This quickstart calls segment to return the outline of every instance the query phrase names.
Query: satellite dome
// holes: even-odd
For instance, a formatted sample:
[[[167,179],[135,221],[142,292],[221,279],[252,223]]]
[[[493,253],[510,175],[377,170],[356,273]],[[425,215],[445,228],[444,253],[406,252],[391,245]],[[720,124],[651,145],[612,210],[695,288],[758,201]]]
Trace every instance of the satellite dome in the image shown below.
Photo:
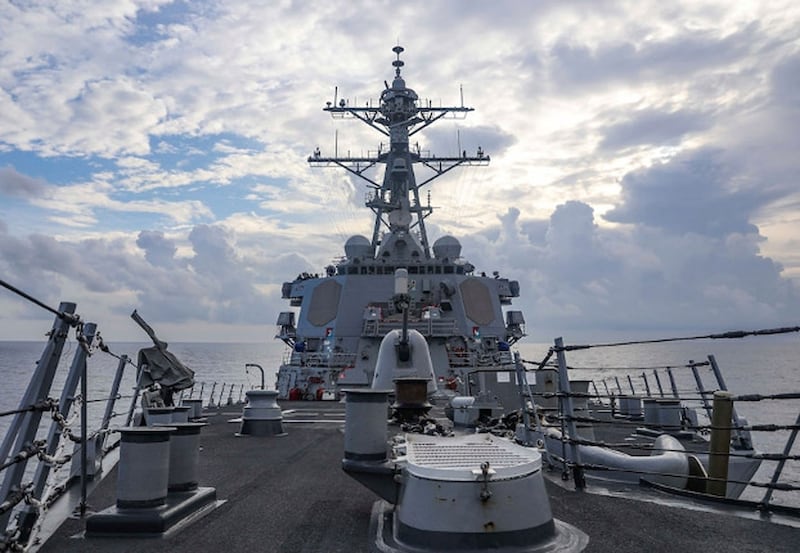
[[[369,239],[361,235],[354,235],[347,240],[345,244],[345,254],[348,259],[352,259],[366,257],[371,255],[372,247]]]
[[[461,256],[461,243],[454,237],[449,235],[445,235],[436,240],[433,245],[433,250],[435,258],[440,259],[446,258],[453,260]]]

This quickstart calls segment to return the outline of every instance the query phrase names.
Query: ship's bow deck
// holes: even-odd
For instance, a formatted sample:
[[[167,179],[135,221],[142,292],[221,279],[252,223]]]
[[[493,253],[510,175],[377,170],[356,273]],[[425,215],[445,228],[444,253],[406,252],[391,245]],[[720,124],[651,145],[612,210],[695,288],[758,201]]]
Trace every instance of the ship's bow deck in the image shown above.
[[[242,413],[238,408],[209,416],[209,424],[201,435],[200,479],[203,486],[214,486],[223,504],[189,526],[160,539],[74,538],[84,530],[82,520],[68,520],[40,550],[44,553],[140,553],[238,552],[255,551],[285,553],[370,551],[369,523],[375,496],[342,472],[344,404],[329,402],[304,403],[283,403],[286,437],[235,437],[240,425],[228,422]],[[639,552],[704,551],[710,548],[720,551],[795,552],[800,541],[800,529],[701,511],[671,508],[661,504],[595,494],[574,492],[548,482],[547,487],[554,517],[579,527],[591,537],[586,552]],[[114,503],[116,475],[112,472],[89,499],[90,508],[99,511]]]

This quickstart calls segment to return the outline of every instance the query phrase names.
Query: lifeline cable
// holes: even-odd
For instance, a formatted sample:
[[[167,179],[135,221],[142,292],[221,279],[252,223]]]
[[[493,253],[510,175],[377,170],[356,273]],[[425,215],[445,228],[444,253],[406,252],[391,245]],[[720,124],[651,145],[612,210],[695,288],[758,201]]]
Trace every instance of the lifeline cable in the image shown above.
[[[622,442],[618,443],[584,439],[580,438],[562,438],[552,437],[553,440],[561,442],[572,443],[579,445],[587,445],[610,449],[631,449],[643,451],[685,453],[695,454],[699,452],[682,449],[675,449],[664,447],[657,447],[653,444],[626,442]],[[765,453],[717,452],[714,453],[704,452],[710,455],[721,457],[741,458],[756,459],[770,461],[800,461],[800,455],[789,455],[781,453]]]
[[[581,366],[567,365],[568,370],[614,371],[626,371],[631,370],[635,371],[646,370],[657,370],[689,368],[709,366],[711,364],[707,361],[702,361],[693,363],[666,365],[644,366],[629,366],[625,367],[621,366]],[[554,363],[543,364],[540,362],[522,359],[521,362],[525,364],[538,366],[541,370],[547,366],[547,370],[558,371],[558,365]],[[596,346],[586,346],[589,347],[602,347],[602,345]]]
[[[800,326],[794,326],[792,327],[783,327],[745,331],[739,330],[713,334],[682,337],[662,338],[658,339],[631,341],[606,343],[579,345],[567,345],[560,348],[563,351],[571,351],[594,348],[623,346],[632,345],[641,345],[682,341],[691,341],[705,339],[738,339],[750,336],[757,336],[783,334],[794,332],[800,332]]]
[[[0,417],[13,415],[30,411],[49,411],[52,407],[52,398],[47,399],[22,408],[1,412],[0,413]]]
[[[586,470],[617,472],[650,476],[663,476],[679,478],[686,478],[687,474],[675,473],[663,473],[645,470],[620,467],[589,463],[577,463],[556,454],[549,453],[555,460],[570,467],[579,467]],[[772,483],[721,478],[715,477],[707,476],[702,479],[708,481],[725,482],[739,484],[761,488],[765,488],[774,489],[780,491],[800,491],[800,486],[786,483]]]
[[[57,316],[63,320],[68,321],[71,326],[74,326],[78,324],[80,320],[79,316],[66,313],[53,308],[47,305],[41,301],[28,294],[5,281],[0,278],[0,285],[42,308]]]

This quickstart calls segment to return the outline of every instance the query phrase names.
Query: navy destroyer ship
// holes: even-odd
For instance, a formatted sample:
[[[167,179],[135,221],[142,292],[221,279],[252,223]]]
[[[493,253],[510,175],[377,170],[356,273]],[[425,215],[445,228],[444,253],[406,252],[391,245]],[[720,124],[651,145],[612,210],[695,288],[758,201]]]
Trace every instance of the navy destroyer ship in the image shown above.
[[[412,141],[414,135],[438,121],[465,117],[473,108],[461,106],[435,107],[408,87],[402,73],[401,46],[395,46],[394,75],[391,85],[387,81],[376,105],[357,106],[337,97],[324,108],[333,118],[359,120],[384,136],[389,146],[382,144],[374,153],[361,157],[324,156],[318,147],[308,161],[313,166],[342,168],[365,182],[369,190],[365,205],[375,214],[371,236],[352,235],[344,245],[344,256],[326,268],[324,275],[304,273],[282,286],[282,297],[299,310],[279,313],[277,337],[288,345],[289,354],[277,373],[277,388],[282,399],[338,399],[338,389],[369,385],[373,379],[379,345],[386,334],[401,327],[405,315],[408,327],[421,333],[428,343],[439,389],[444,393],[475,394],[482,390],[483,373],[513,363],[509,348],[523,336],[525,320],[521,311],[505,309],[519,293],[519,282],[494,274],[478,273],[474,265],[462,257],[461,244],[454,236],[441,236],[431,244],[425,222],[432,212],[429,190],[425,201],[423,192],[436,179],[457,168],[489,165],[490,157],[479,146],[476,152],[462,151],[451,157],[431,154]],[[393,301],[396,269],[408,271],[408,306],[398,307]],[[382,165],[384,169],[380,183],[369,176]],[[492,391],[503,396],[503,382]],[[414,167],[419,167],[425,178],[418,178]]]
[[[417,95],[404,84],[398,45],[392,86],[386,85],[379,108],[351,108],[345,100],[324,108],[335,116],[357,118],[391,137],[389,150],[359,159],[311,155],[311,163],[340,166],[372,183],[368,206],[376,213],[372,238],[354,237],[345,244],[345,258],[327,269],[324,276],[304,275],[284,286],[283,296],[301,311],[281,313],[279,337],[292,349],[273,390],[251,389],[244,405],[204,391],[135,310],[132,316],[154,342],[133,360],[105,346],[94,323],[82,320],[74,303],[64,302],[55,310],[1,281],[2,285],[56,315],[53,327],[17,408],[0,414],[11,419],[0,453],[0,550],[51,553],[98,553],[226,551],[418,553],[500,551],[511,553],[622,553],[720,550],[795,553],[800,533],[800,508],[771,500],[773,490],[796,495],[800,487],[780,475],[785,464],[799,459],[791,453],[800,425],[750,424],[732,409],[733,402],[798,400],[800,392],[736,395],[728,391],[714,357],[682,367],[658,364],[643,392],[628,374],[629,394],[618,378],[626,369],[610,365],[617,385],[569,378],[573,351],[630,344],[566,344],[559,337],[542,361],[524,362],[511,348],[525,334],[522,313],[504,309],[519,292],[516,282],[480,274],[462,257],[457,239],[445,235],[429,246],[424,221],[431,208],[420,203],[420,188],[457,166],[488,164],[485,153],[437,158],[409,148],[409,136],[442,118],[465,115],[470,109],[419,107]],[[87,362],[101,352],[116,358],[98,430],[89,427],[88,405],[104,405],[89,397]],[[790,431],[782,454],[755,451],[751,431]],[[65,342],[74,329],[77,345],[58,401],[50,398]],[[682,338],[729,339],[800,331],[793,327]],[[778,463],[770,483],[750,481],[762,460]],[[387,165],[382,184],[370,181],[364,171],[380,163]],[[686,406],[692,400],[708,412],[711,425],[702,424]],[[442,422],[419,429],[406,423],[418,415]],[[717,383],[705,386],[697,367],[712,367]],[[122,393],[124,378],[135,367],[132,398]],[[744,485],[765,493],[760,499],[740,499]],[[418,183],[412,165],[430,168],[431,177]],[[694,374],[696,388],[680,381],[679,368]],[[310,402],[297,400],[338,398],[342,392],[347,401]],[[45,439],[40,423],[46,417],[53,420]],[[724,461],[722,471],[711,470],[712,460]],[[710,446],[699,432],[717,434]],[[80,426],[73,420],[79,402]]]

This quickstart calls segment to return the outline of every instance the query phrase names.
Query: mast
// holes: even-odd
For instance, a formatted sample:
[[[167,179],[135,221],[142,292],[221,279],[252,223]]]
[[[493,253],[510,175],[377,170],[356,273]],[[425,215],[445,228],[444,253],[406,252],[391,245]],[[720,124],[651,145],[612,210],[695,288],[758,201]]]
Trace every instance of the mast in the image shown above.
[[[383,151],[383,146],[373,155],[358,157],[346,156],[323,157],[318,148],[308,160],[312,166],[339,166],[366,181],[372,192],[368,195],[365,205],[373,211],[375,218],[371,243],[373,253],[377,252],[381,242],[381,231],[384,227],[393,235],[405,235],[418,228],[421,248],[426,259],[430,259],[430,247],[424,221],[434,211],[429,202],[422,206],[419,192],[422,187],[460,165],[488,165],[490,159],[479,147],[476,155],[467,155],[466,151],[455,157],[439,157],[423,154],[418,145],[412,150],[409,143],[411,136],[441,119],[463,119],[473,108],[463,106],[463,92],[461,106],[433,107],[430,101],[420,107],[417,93],[407,86],[400,72],[405,63],[399,58],[404,48],[396,45],[393,50],[397,57],[392,63],[395,73],[391,86],[386,82],[377,107],[368,103],[365,107],[352,106],[343,98],[337,102],[328,102],[324,109],[335,119],[356,118],[389,138],[389,151]],[[414,164],[422,164],[433,172],[433,176],[418,184],[413,168]],[[382,183],[376,183],[364,173],[378,164],[385,165]]]

